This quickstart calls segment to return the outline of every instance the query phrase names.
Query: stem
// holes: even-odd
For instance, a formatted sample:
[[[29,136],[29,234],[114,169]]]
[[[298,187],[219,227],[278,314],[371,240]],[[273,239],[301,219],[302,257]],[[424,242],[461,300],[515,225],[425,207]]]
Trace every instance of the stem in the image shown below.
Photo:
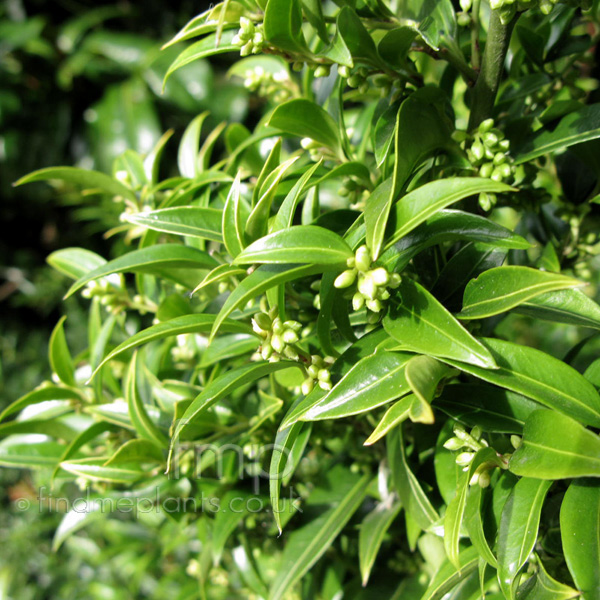
[[[480,66],[480,53],[479,30],[480,24],[479,20],[480,12],[480,0],[474,0],[471,11],[472,15],[471,34],[471,63],[474,70],[479,70]]]
[[[469,125],[469,130],[473,130],[484,120],[491,116],[503,71],[504,63],[516,17],[512,19],[510,23],[503,25],[497,11],[492,9],[491,13],[486,44],[482,60],[481,70],[473,90],[471,111]]]

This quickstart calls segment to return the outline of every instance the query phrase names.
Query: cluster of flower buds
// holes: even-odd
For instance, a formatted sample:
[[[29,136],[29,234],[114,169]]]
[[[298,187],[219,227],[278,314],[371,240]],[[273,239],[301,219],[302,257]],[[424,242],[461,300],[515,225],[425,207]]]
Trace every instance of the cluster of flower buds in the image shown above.
[[[378,313],[384,308],[384,303],[390,296],[389,289],[395,289],[401,284],[401,276],[396,273],[390,273],[383,267],[373,267],[371,255],[367,247],[363,245],[356,250],[355,256],[348,259],[347,264],[349,268],[339,275],[334,282],[335,287],[341,289],[348,288],[356,283],[356,291],[352,298],[352,307],[356,312],[365,306],[371,312]]]
[[[181,334],[176,337],[177,345],[171,348],[171,357],[177,368],[187,368],[197,355],[198,348],[194,334]]]
[[[297,321],[292,320],[282,321],[276,314],[276,309],[272,309],[269,313],[265,312],[260,312],[255,314],[252,320],[252,326],[254,331],[263,338],[260,350],[262,358],[271,362],[276,362],[284,358],[295,360],[299,360],[299,354],[294,344],[299,341],[299,333],[302,328],[302,324]]]
[[[352,72],[351,72],[349,68],[345,66],[340,66],[337,71],[341,77],[347,80],[347,83],[350,87],[358,89],[360,93],[366,93],[369,89],[369,85],[367,78],[370,72],[365,67],[361,67]]]
[[[335,154],[328,148],[321,143],[314,140],[310,138],[302,138],[301,143],[302,148],[308,151],[311,161],[317,162],[322,159],[331,159],[336,160],[337,158]]]
[[[481,123],[473,138],[472,144],[467,150],[467,155],[472,165],[478,168],[480,177],[489,178],[495,181],[511,183],[514,178],[515,167],[509,154],[510,143],[499,129],[495,128],[493,119],[487,119]],[[479,197],[479,203],[484,210],[490,210],[496,203],[496,195],[489,193],[482,193]]]
[[[462,11],[457,13],[457,22],[459,26],[465,27],[470,25],[472,20],[469,12],[472,6],[472,0],[460,0],[459,4],[462,10]]]
[[[517,12],[521,12],[529,9],[538,7],[543,14],[549,15],[557,4],[561,3],[565,3],[575,7],[580,6],[585,10],[591,6],[591,0],[567,0],[567,3],[562,0],[490,0],[490,5],[493,10],[498,10],[500,18],[503,24],[507,24],[513,19]]]
[[[241,48],[240,52],[241,56],[247,56],[251,54],[257,54],[261,52],[265,43],[263,28],[262,24],[255,24],[250,20],[245,17],[240,17],[240,29],[232,41],[233,44]]]
[[[472,429],[470,433],[460,424],[456,424],[453,430],[454,436],[448,439],[444,444],[445,448],[452,451],[460,451],[455,458],[456,463],[463,468],[463,471],[468,471],[475,456],[478,451],[488,446],[487,441],[482,438],[482,432],[481,428],[477,426]],[[494,468],[499,466],[505,469],[508,465],[508,456],[502,456],[498,455],[498,460],[483,462],[476,468],[468,485],[478,485],[483,488],[489,486],[491,478],[490,472]],[[519,436],[512,436],[511,441],[516,448],[516,442],[512,438],[516,438],[520,441]]]
[[[288,73],[284,70],[274,73],[269,72],[259,65],[245,72],[244,86],[252,92],[256,92],[259,96],[269,98],[278,103],[284,102],[291,97],[290,80]]]
[[[329,369],[333,361],[333,357],[326,357],[324,358],[318,355],[311,355],[311,364],[306,369],[307,377],[303,382],[301,386],[302,394],[307,395],[313,390],[315,384],[325,391],[330,390],[332,386],[331,381],[331,377]]]

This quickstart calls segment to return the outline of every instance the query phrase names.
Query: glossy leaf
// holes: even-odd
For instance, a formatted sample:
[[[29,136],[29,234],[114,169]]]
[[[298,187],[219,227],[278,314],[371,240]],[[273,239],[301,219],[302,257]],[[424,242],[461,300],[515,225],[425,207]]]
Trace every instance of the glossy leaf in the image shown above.
[[[168,270],[181,268],[210,269],[219,264],[208,253],[189,247],[177,244],[161,244],[138,249],[119,257],[88,273],[76,281],[71,287],[65,296],[66,298],[72,295],[91,281],[114,273],[133,272],[151,272],[158,269]]]
[[[333,265],[345,267],[347,259],[353,257],[353,253],[343,239],[336,234],[323,228],[315,226],[304,225],[302,226],[295,226],[272,233],[252,243],[237,256],[234,263],[239,264],[259,263],[274,264],[305,263]]]
[[[109,361],[121,356],[128,351],[150,342],[183,334],[198,333],[209,333],[215,321],[216,315],[210,314],[189,314],[156,324],[133,335],[106,355],[93,374],[92,377]],[[248,324],[231,320],[226,318],[221,326],[223,332],[232,333],[242,333],[253,334],[252,329]]]
[[[331,116],[323,109],[313,102],[303,99],[295,99],[287,102],[277,107],[270,117],[268,125],[291,135],[303,138],[307,137],[330,148],[340,155],[341,151],[341,143],[337,125]]]
[[[388,502],[379,503],[362,521],[359,533],[359,563],[363,587],[367,585],[376,558],[386,533],[392,523],[397,516],[401,508],[400,502],[394,501],[390,498]]]
[[[419,284],[404,278],[398,290],[402,302],[391,307],[390,312],[383,318],[383,325],[387,333],[400,343],[400,348],[442,358],[450,358],[486,368],[492,368],[496,366],[493,358],[489,351],[477,340],[428,292]]]
[[[21,397],[10,404],[0,413],[0,422],[12,414],[20,411],[28,406],[39,403],[56,400],[81,400],[81,397],[77,391],[73,389],[61,387],[53,385],[42,385]]]
[[[562,544],[567,565],[577,588],[582,591],[584,600],[598,600],[600,596],[600,570],[598,566],[600,562],[600,486],[597,481],[578,480],[571,483],[564,497],[560,512],[560,521]]]
[[[63,461],[59,464],[63,470],[71,474],[89,481],[102,482],[106,482],[118,484],[130,484],[136,482],[147,475],[137,466],[103,466],[107,458],[86,458],[83,459]]]
[[[302,32],[302,12],[300,0],[268,0],[264,16],[264,30],[266,39],[275,46],[289,52],[298,52],[303,53],[308,51]]]
[[[538,157],[584,142],[600,137],[600,104],[593,104],[569,113],[563,117],[555,127],[541,130],[525,143],[517,155],[515,161],[518,164],[530,161]]]
[[[498,366],[496,370],[486,369],[452,360],[444,359],[448,363],[481,379],[531,398],[546,406],[589,425],[600,426],[600,397],[592,384],[585,380],[576,370],[559,360],[536,349],[493,338],[479,339],[490,351]]]
[[[387,445],[387,455],[394,486],[408,515],[413,519],[420,528],[426,530],[439,521],[439,516],[407,462],[402,431],[402,427],[399,427],[390,432],[386,439]]]
[[[600,329],[600,306],[583,292],[575,289],[567,289],[554,292],[544,293],[533,298],[517,307],[517,312],[536,318],[578,326]]]
[[[127,217],[128,222],[150,229],[177,235],[197,237],[218,242],[223,242],[221,230],[222,220],[222,211],[217,209],[202,207],[174,207],[154,211],[135,213]]]
[[[385,413],[374,430],[364,443],[365,446],[371,445],[379,440],[395,427],[396,427],[409,417],[414,403],[420,404],[419,399],[413,394],[408,394],[393,404]]]
[[[501,588],[507,599],[515,598],[514,582],[519,572],[525,564],[534,547],[538,534],[541,512],[544,501],[552,482],[529,478],[522,478],[517,483],[503,508],[498,535],[498,577]]]
[[[46,260],[56,270],[74,279],[78,279],[88,273],[103,265],[107,262],[104,258],[93,252],[80,248],[65,248],[54,252],[49,255]]]
[[[527,582],[519,588],[517,595],[517,600],[569,600],[580,596],[580,592],[564,584],[557,581],[548,574],[542,562],[538,557],[537,564],[537,571],[535,575],[526,581]]]
[[[203,123],[209,112],[203,112],[190,122],[183,135],[179,146],[178,155],[178,167],[181,175],[188,178],[193,179],[198,175],[200,170],[199,161],[199,150],[200,136]]]
[[[504,312],[542,293],[580,286],[584,283],[562,275],[521,266],[504,266],[487,270],[469,283],[465,289],[462,310],[457,316],[462,319],[468,319],[483,318]]]
[[[406,367],[406,378],[410,387],[416,398],[417,402],[411,406],[410,415],[412,421],[430,424],[434,422],[434,417],[430,405],[433,400],[439,384],[441,380],[451,372],[444,364],[426,355],[418,355],[410,359]]]
[[[16,182],[15,185],[20,185],[31,182],[53,180],[60,180],[70,184],[81,186],[88,190],[95,190],[116,196],[121,196],[135,202],[136,198],[134,192],[113,178],[101,172],[71,167],[49,167],[35,171],[23,177]]]
[[[407,364],[412,355],[400,352],[390,352],[382,350],[360,360],[333,387],[321,400],[302,415],[301,420],[312,421],[334,418],[341,418],[371,410],[403,395],[410,391],[406,375]]]
[[[55,327],[50,338],[49,347],[49,359],[52,370],[58,376],[61,381],[67,385],[75,386],[74,366],[67,343],[64,330],[64,324],[67,316],[63,316],[59,321]]]
[[[128,406],[130,419],[137,432],[140,437],[153,443],[160,447],[164,447],[168,446],[166,438],[153,421],[149,417],[138,389],[138,355],[136,354],[131,360],[126,384],[125,393],[126,399]]]
[[[232,41],[237,32],[233,30],[224,31],[219,40],[216,33],[209,35],[187,47],[170,66],[164,78],[163,84],[163,88],[173,73],[179,69],[197,60],[211,56],[228,52],[239,51],[239,47],[233,44]]]
[[[315,274],[327,270],[321,265],[261,265],[240,283],[227,298],[215,320],[211,331],[210,338],[212,340],[226,318],[235,310],[267,290],[278,285],[301,277]]]
[[[433,577],[421,600],[441,600],[447,593],[451,591],[464,579],[477,570],[479,557],[474,547],[470,547],[460,552],[458,568],[448,561],[445,560]]]
[[[13,468],[36,469],[51,468],[55,466],[59,461],[64,448],[63,445],[53,441],[41,441],[37,439],[28,439],[30,436],[25,435],[21,436],[11,436],[0,442],[0,465]]]
[[[453,178],[435,181],[424,185],[408,193],[392,207],[387,233],[386,248],[392,245],[439,211],[458,201],[482,192],[497,193],[513,191],[510,186],[490,180],[474,178]]]
[[[235,258],[242,250],[245,246],[243,217],[242,208],[242,201],[240,195],[240,178],[238,174],[231,187],[225,205],[222,216],[222,232],[225,246],[230,256]]]
[[[551,480],[578,477],[600,477],[600,436],[586,429],[576,421],[553,411],[539,410],[531,414],[525,423],[522,444],[512,456],[510,462],[510,470],[517,475]]]

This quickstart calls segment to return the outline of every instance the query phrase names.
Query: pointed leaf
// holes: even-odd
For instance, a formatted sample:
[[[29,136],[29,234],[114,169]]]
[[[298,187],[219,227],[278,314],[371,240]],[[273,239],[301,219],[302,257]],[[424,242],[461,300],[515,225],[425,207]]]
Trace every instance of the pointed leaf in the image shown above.
[[[127,221],[149,229],[179,235],[196,237],[222,243],[222,211],[217,209],[202,207],[174,207],[152,211],[136,213],[127,216]]]
[[[468,319],[483,318],[504,312],[535,297],[541,293],[586,285],[582,282],[562,275],[521,266],[503,266],[488,270],[469,282],[465,290],[462,310],[457,316],[461,319]]]
[[[517,575],[526,562],[534,547],[537,539],[542,507],[547,493],[553,482],[530,478],[522,478],[516,484],[503,509],[498,534],[498,576],[501,588],[507,599],[511,600],[515,597],[514,584]]]
[[[481,342],[487,347],[498,365],[498,369],[490,370],[452,360],[443,359],[448,363],[483,380],[508,389],[533,399],[548,407],[556,410],[585,424],[600,427],[600,397],[592,384],[574,369],[565,363],[545,353],[535,349],[494,338],[480,338]]]
[[[442,358],[450,358],[486,368],[494,368],[496,365],[490,352],[463,327],[433,296],[417,283],[404,278],[398,290],[402,303],[391,306],[389,313],[383,318],[383,325],[387,333],[401,344],[400,348]]]
[[[67,316],[63,316],[59,321],[55,327],[50,338],[49,347],[49,359],[52,370],[58,376],[61,381],[67,385],[75,386],[74,366],[67,343],[64,331],[64,323]]]
[[[558,413],[546,410],[538,410],[531,414],[525,423],[522,444],[512,456],[509,465],[511,471],[517,475],[550,480],[577,477],[600,477],[600,437],[585,428],[576,421]]]
[[[133,272],[151,272],[155,269],[172,269],[185,268],[208,269],[214,268],[219,263],[207,253],[190,247],[177,244],[160,244],[135,250],[117,258],[90,272],[76,281],[71,287],[65,296],[66,298],[72,295],[91,281],[114,273]]]

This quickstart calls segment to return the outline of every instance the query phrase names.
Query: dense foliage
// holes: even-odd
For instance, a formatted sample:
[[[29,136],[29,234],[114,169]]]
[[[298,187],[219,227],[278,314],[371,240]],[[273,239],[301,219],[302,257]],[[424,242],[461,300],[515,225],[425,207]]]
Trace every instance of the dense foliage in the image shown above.
[[[120,148],[107,174],[105,161],[94,168],[50,167],[23,176],[17,184],[50,180],[66,191],[85,190],[80,200],[116,240],[111,261],[88,249],[69,247],[51,253],[48,263],[73,281],[65,296],[89,299],[86,348],[70,352],[69,321],[61,318],[48,343],[52,379],[24,395],[0,413],[0,464],[36,470],[35,489],[16,497],[64,514],[53,545],[99,567],[98,556],[115,555],[127,566],[127,587],[89,585],[88,597],[260,598],[545,599],[600,599],[600,411],[599,306],[594,300],[598,278],[600,104],[594,103],[598,77],[594,54],[600,28],[597,3],[461,1],[458,11],[449,0],[226,0],[190,21],[165,47],[170,58],[139,59],[144,68],[159,60],[167,89],[187,68],[207,69],[206,57],[239,53],[228,75],[247,89],[256,123],[241,124],[235,99],[227,106],[216,92],[206,99],[208,110],[192,119],[175,147],[170,130],[144,147]],[[143,115],[135,96],[114,98],[116,106]],[[155,90],[156,72],[143,84]]]

